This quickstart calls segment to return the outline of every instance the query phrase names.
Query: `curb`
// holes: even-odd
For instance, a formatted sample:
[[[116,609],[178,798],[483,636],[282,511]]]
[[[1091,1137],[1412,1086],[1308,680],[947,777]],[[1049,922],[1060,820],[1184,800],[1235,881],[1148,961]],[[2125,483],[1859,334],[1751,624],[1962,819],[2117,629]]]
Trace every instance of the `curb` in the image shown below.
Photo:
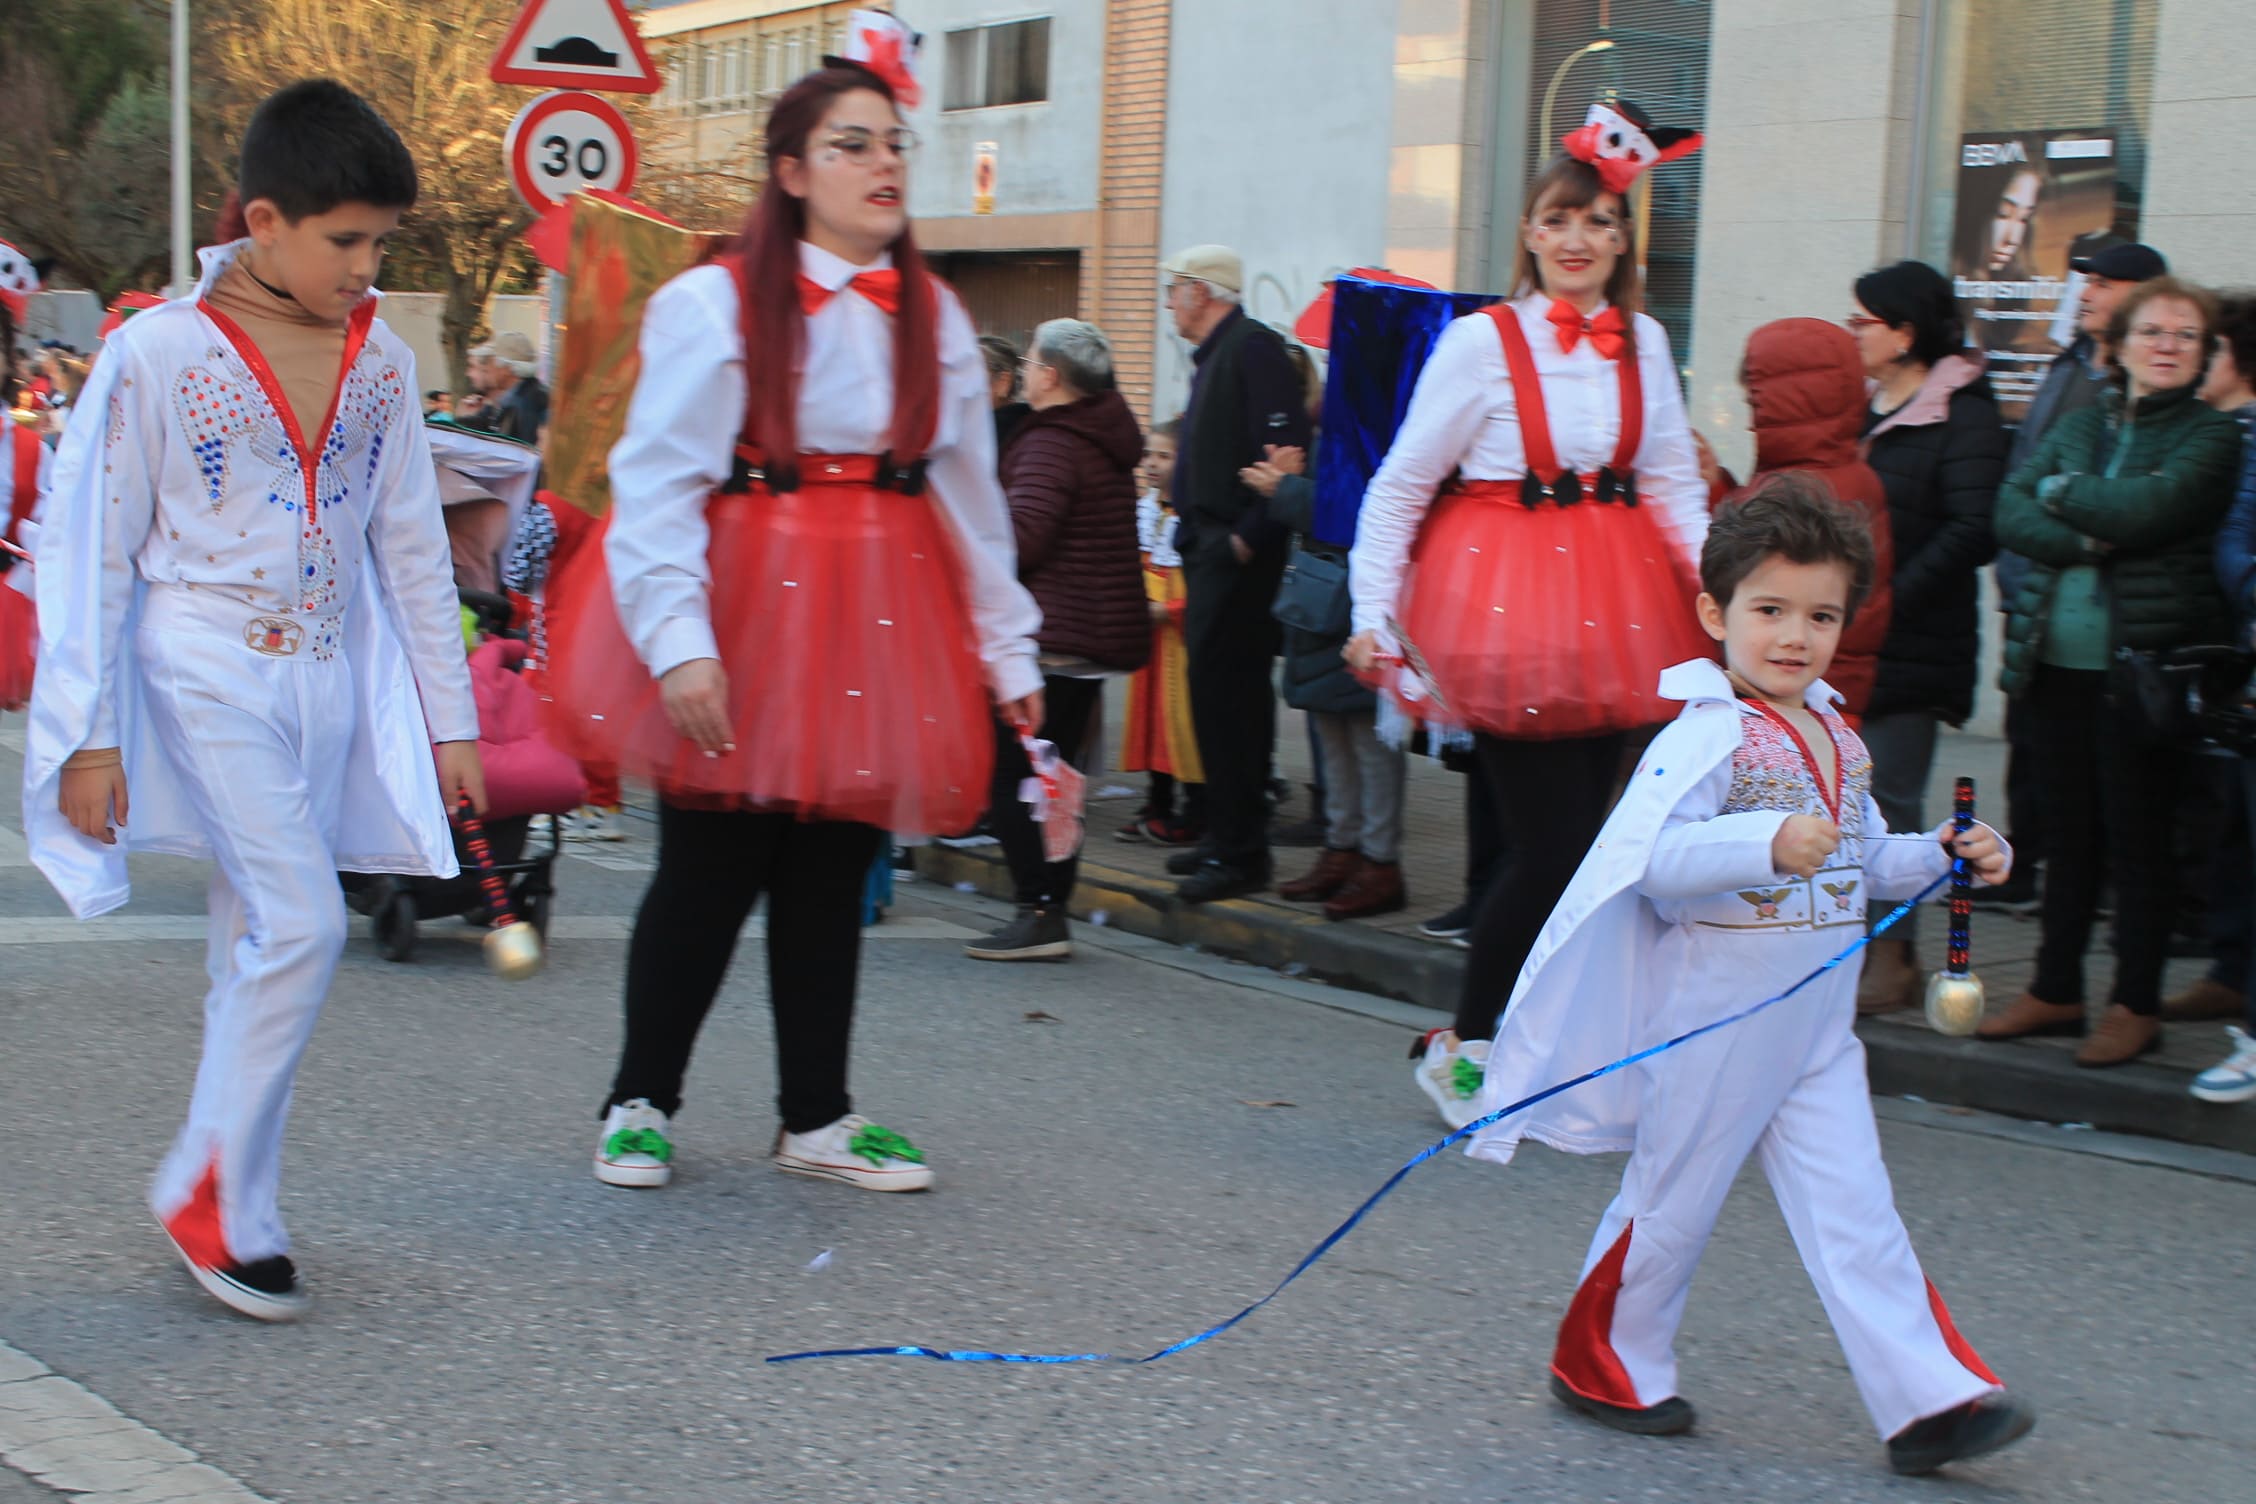
[[[2051,1123],[2073,1124],[2256,1155],[2256,1112],[2202,1103],[2189,1096],[2182,1072],[2136,1063],[2099,1072],[2076,1068],[2061,1053],[2023,1045],[1989,1045],[1936,1035],[1919,1026],[1868,1020],[1860,1024],[1874,1095],[1894,1096]],[[1435,1010],[1441,1022],[1454,1013],[1465,959],[1460,950],[1257,900],[1239,899],[1194,907],[1175,899],[1172,884],[1083,858],[1070,911],[1074,917],[1144,936]],[[1007,870],[994,847],[958,849],[934,845],[918,849],[919,875],[1007,901],[1014,897]]]

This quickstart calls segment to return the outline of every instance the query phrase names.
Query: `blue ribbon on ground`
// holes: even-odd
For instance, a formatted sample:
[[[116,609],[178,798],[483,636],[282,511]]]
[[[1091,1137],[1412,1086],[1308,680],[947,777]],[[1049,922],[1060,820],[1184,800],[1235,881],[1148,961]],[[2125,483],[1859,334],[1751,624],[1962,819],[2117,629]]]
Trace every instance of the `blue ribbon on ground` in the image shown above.
[[[1741,1022],[1789,998],[1820,977],[1848,961],[1951,880],[1948,871],[1886,915],[1872,929],[1785,990],[1741,1010],[1516,1101],[1458,1129],[1408,1160],[1286,1274],[1272,1290],[1225,1320],[1148,1355],[1132,1356],[1103,1353],[1037,1354],[945,1349],[914,1345],[819,1350],[770,1356],[764,1361],[775,1364],[817,1359],[869,1357],[911,1357],[958,1363],[1149,1365],[1225,1334],[1275,1299],[1359,1225],[1412,1171],[1459,1142],[1559,1094],[1653,1058],[1696,1039]]]

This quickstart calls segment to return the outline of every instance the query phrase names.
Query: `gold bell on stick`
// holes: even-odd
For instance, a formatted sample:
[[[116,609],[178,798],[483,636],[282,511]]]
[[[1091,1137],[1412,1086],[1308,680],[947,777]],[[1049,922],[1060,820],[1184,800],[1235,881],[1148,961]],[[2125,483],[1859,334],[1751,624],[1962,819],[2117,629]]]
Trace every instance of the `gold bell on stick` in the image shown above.
[[[1930,1026],[1940,1034],[1959,1037],[1972,1036],[1983,1015],[1985,1007],[1984,988],[1979,978],[1971,973],[1957,974],[1945,971],[1936,973],[1930,980],[1925,997],[1925,1015]]]
[[[1984,988],[1970,968],[1970,938],[1972,877],[1965,861],[1954,854],[1949,893],[1948,961],[1945,969],[1931,978],[1925,997],[1925,1017],[1932,1028],[1946,1036],[1972,1036],[1984,1013]],[[1954,834],[1963,834],[1974,826],[1974,787],[1972,779],[1961,777],[1955,783]]]
[[[528,978],[541,970],[545,959],[539,930],[529,922],[515,921],[490,930],[483,942],[486,959],[490,969],[504,979],[513,981]]]

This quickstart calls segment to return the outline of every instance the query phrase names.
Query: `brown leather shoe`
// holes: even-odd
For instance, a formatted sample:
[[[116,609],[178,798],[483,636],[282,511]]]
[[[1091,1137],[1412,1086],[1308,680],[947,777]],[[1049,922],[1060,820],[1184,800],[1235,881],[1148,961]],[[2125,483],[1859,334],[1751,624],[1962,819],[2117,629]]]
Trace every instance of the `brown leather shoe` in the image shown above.
[[[1328,900],[1348,884],[1361,863],[1361,858],[1356,851],[1326,848],[1308,873],[1299,879],[1281,885],[1275,890],[1280,898],[1295,902]]]
[[[1861,1016],[1889,1013],[1912,1007],[1920,1000],[1922,981],[1911,943],[1906,940],[1884,936],[1868,947],[1864,969],[1858,986],[1857,1013]]]
[[[2161,1047],[2161,1025],[2158,1017],[2137,1014],[2120,1004],[2112,1004],[2106,1010],[2084,1045],[2075,1055],[2075,1064],[2087,1068],[2103,1068],[2127,1063]]]
[[[1995,1041],[2037,1036],[2083,1036],[2087,1030],[2083,1004],[2053,1004],[2025,991],[2003,1010],[1984,1019],[1977,1027],[1976,1038]]]
[[[2182,992],[2165,1000],[2161,1006],[2160,1018],[2166,1022],[2196,1022],[2240,1019],[2244,1009],[2244,996],[2242,992],[2212,978],[2204,977]]]
[[[1373,916],[1398,911],[1407,906],[1407,895],[1399,863],[1380,863],[1358,858],[1359,864],[1346,886],[1324,906],[1325,918],[1336,921]]]

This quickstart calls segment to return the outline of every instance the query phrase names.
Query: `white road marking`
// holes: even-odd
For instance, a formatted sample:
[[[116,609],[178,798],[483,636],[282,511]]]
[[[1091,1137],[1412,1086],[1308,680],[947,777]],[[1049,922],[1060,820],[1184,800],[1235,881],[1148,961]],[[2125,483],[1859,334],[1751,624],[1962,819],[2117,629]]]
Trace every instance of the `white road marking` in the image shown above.
[[[12,945],[204,942],[207,923],[202,916],[142,915],[123,914],[82,922],[66,918],[0,918],[0,947]],[[901,916],[864,930],[866,941],[970,939],[984,932],[931,917]],[[570,941],[622,941],[632,933],[633,916],[559,914],[551,921],[551,938]],[[475,943],[483,933],[452,918],[427,921],[418,935],[419,942],[457,937]],[[746,926],[745,937],[756,938],[766,935],[765,915],[758,915]]]
[[[100,1396],[50,1370],[29,1355],[0,1341],[0,1461],[82,1504],[267,1504],[261,1497],[153,1430],[119,1412]]]

